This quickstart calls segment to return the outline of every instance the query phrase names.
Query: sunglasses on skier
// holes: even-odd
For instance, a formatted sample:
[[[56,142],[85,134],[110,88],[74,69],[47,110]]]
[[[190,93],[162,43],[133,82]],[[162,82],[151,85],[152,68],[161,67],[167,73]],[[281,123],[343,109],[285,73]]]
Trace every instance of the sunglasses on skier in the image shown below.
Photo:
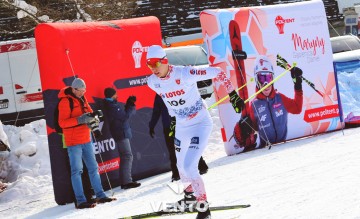
[[[165,60],[166,56],[165,56],[162,58],[151,58],[147,60],[147,66],[150,68],[157,68],[161,66],[161,64],[167,64],[168,62],[168,61],[166,58]]]
[[[267,72],[258,72],[257,75],[257,81],[259,85],[264,86],[270,83],[273,79],[273,73],[271,72],[265,71]]]

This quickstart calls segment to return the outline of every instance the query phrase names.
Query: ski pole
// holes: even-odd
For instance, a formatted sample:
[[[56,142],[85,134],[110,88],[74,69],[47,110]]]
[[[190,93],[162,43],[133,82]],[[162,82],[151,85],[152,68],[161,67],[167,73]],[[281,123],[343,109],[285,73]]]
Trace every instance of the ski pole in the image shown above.
[[[289,66],[289,68],[285,69],[286,70],[279,75],[273,79],[273,80],[263,87],[256,92],[243,102],[245,103],[249,102],[249,101],[264,90],[270,86],[275,82],[277,81],[289,71],[294,67],[296,66],[296,65],[295,61],[292,66]]]
[[[320,91],[316,89],[314,84],[313,83],[302,76],[301,75],[302,80],[303,80],[311,87],[321,96],[323,97],[324,96]]]
[[[208,108],[207,110],[209,110],[215,107],[228,98],[229,98],[229,95],[226,95],[226,96],[220,99],[220,100],[213,104],[209,107]],[[236,89],[236,93],[237,92],[242,89],[249,84],[249,83],[254,81],[254,78],[250,78],[250,81],[249,81],[240,87]]]
[[[278,66],[279,66],[285,69],[290,66],[286,60],[278,54],[277,53],[277,58],[278,60],[276,61]],[[304,81],[313,89],[321,96],[322,96],[323,98],[324,94],[320,92],[320,91],[316,89],[314,83],[313,83],[307,79],[302,76],[301,77],[303,81]]]
[[[106,169],[105,172],[106,178],[107,180],[110,188],[111,194],[112,198],[113,197],[115,193],[112,188],[108,175]],[[96,137],[93,131],[91,129],[91,134],[95,141],[96,143],[97,141]],[[100,152],[99,151],[99,156],[101,160],[102,163],[104,163],[103,159]]]

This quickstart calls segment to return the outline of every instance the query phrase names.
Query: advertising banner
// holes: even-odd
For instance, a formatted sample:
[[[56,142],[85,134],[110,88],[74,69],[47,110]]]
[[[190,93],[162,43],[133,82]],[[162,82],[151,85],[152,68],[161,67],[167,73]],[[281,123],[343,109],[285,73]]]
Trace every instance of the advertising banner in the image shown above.
[[[330,40],[325,9],[322,1],[316,0],[305,2],[265,6],[210,10],[203,11],[200,15],[200,19],[204,41],[208,47],[208,58],[211,66],[219,66],[227,73],[235,87],[245,86],[238,91],[239,96],[246,101],[246,106],[240,115],[235,113],[228,99],[218,105],[219,112],[223,127],[222,131],[226,154],[231,155],[256,148],[263,147],[293,139],[339,129],[341,125],[339,118],[339,111]],[[227,95],[223,86],[215,87],[216,101]]]
[[[345,127],[356,127],[360,126],[360,102],[359,98],[360,78],[359,76],[360,72],[360,62],[358,58],[360,54],[354,51],[355,55],[351,55],[347,54],[348,60],[336,62],[334,62],[335,69],[337,78],[337,83],[339,90],[339,96],[341,108],[340,112],[343,117],[345,123]]]
[[[124,20],[78,23],[63,23],[41,24],[35,29],[36,42],[43,93],[51,164],[54,188],[55,199],[58,204],[65,204],[73,201],[68,162],[66,149],[62,147],[61,136],[54,131],[54,111],[57,104],[59,90],[66,86],[70,86],[75,77],[82,78],[86,84],[86,91],[85,95],[93,110],[101,110],[104,96],[104,88],[109,87],[116,88],[118,96],[118,102],[124,104],[129,96],[133,95],[137,97],[136,106],[136,115],[131,118],[130,124],[132,131],[133,137],[130,141],[134,159],[132,165],[132,174],[134,180],[160,173],[169,170],[169,160],[166,147],[163,138],[153,138],[149,136],[148,122],[150,121],[155,95],[148,87],[146,83],[146,77],[152,73],[145,64],[147,48],[151,45],[156,44],[161,45],[161,32],[159,20],[155,17],[145,17]],[[93,137],[93,146],[99,166],[103,188],[108,189],[119,185],[119,170],[121,163],[116,143],[110,133],[107,121],[100,123],[101,137]],[[162,133],[162,128],[160,124],[155,132]]]

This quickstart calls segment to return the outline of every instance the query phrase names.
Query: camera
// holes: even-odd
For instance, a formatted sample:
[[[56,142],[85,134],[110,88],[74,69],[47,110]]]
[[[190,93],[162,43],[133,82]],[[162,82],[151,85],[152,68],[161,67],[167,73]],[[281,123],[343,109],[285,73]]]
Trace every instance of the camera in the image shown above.
[[[96,139],[97,138],[102,136],[101,129],[100,131],[99,125],[100,121],[103,121],[103,112],[100,110],[98,110],[88,114],[89,116],[94,118],[88,125],[92,132],[94,133]]]

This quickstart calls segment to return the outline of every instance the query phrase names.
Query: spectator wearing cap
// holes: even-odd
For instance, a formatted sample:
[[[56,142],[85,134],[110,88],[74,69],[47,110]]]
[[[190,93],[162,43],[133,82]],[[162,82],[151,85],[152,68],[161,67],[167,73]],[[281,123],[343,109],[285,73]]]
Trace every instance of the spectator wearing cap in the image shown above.
[[[119,103],[117,101],[117,94],[115,89],[111,88],[105,88],[104,93],[104,113],[107,121],[109,121],[109,125],[111,134],[118,146],[118,151],[120,155],[120,184],[122,189],[127,189],[139,187],[141,184],[137,182],[132,180],[132,167],[133,157],[131,149],[130,139],[132,138],[132,134],[129,120],[136,112],[135,104],[136,100],[136,96],[129,96],[124,107]]]
[[[103,189],[98,171],[98,166],[91,141],[91,136],[90,129],[87,125],[95,119],[88,114],[93,112],[87,100],[84,95],[86,91],[86,86],[84,81],[79,78],[75,78],[72,83],[71,87],[65,87],[61,89],[58,95],[59,99],[60,99],[58,108],[59,110],[59,124],[63,131],[64,140],[66,145],[70,163],[72,185],[76,200],[76,208],[82,209],[83,208],[93,208],[97,204],[88,202],[84,194],[82,181],[83,165],[83,160],[88,170],[88,173],[92,187],[93,187],[97,203],[103,203],[112,201],[117,199],[107,197]],[[72,99],[73,104],[73,108],[71,111],[69,99]]]

